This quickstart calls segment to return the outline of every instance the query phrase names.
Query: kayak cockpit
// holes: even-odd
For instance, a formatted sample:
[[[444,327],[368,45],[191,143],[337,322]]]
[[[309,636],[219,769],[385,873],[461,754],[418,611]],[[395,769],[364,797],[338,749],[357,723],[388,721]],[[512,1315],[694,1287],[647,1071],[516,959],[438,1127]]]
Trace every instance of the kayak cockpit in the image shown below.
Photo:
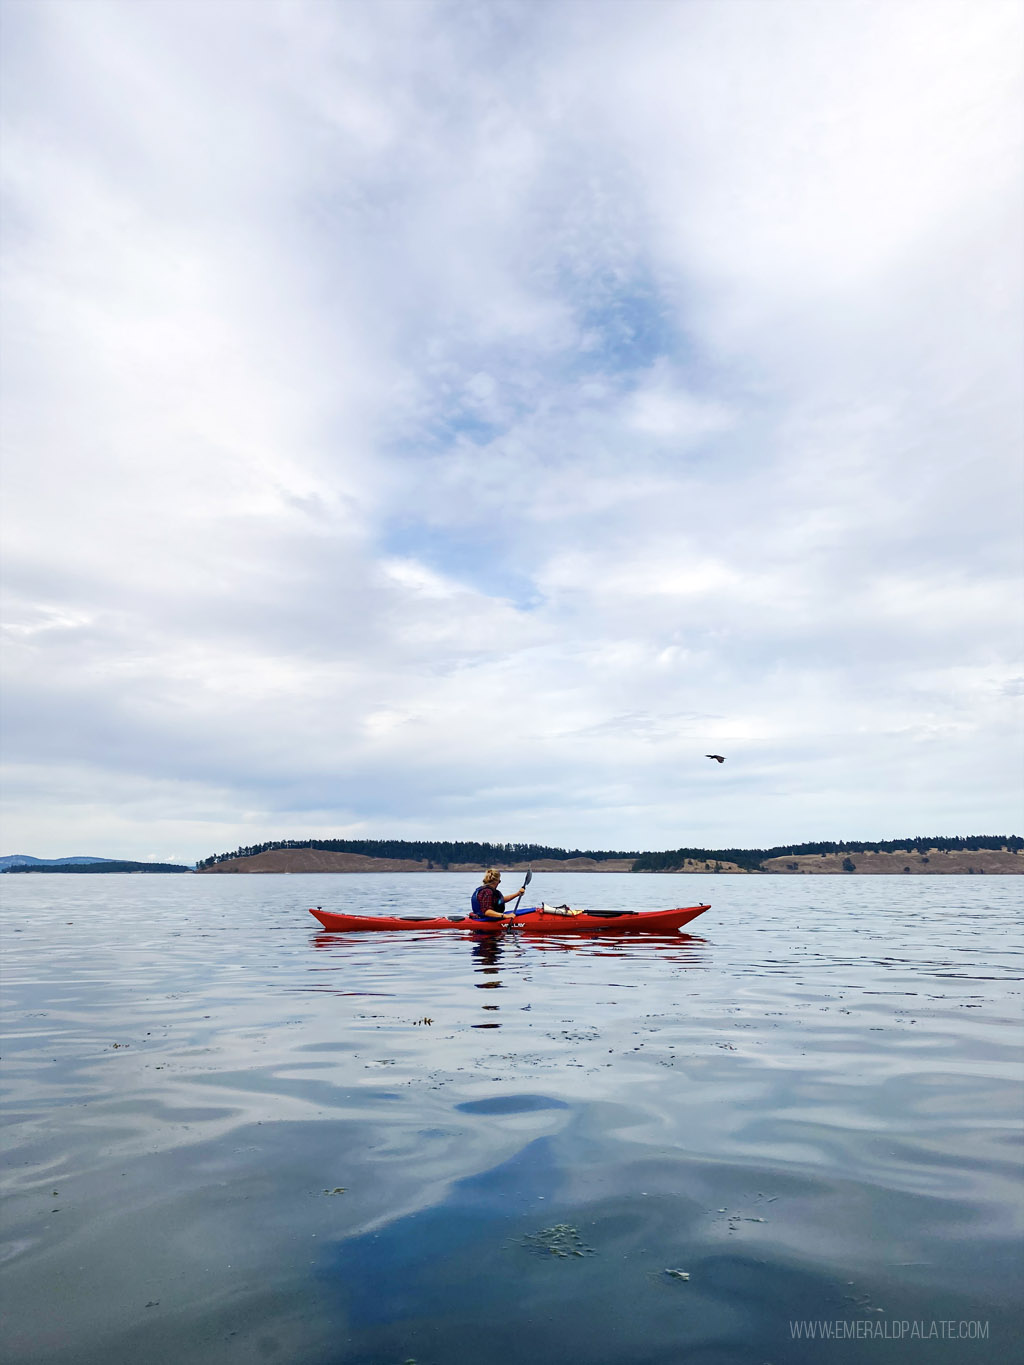
[[[396,917],[404,922],[434,923],[440,917],[424,916],[414,916],[405,915]],[[460,923],[468,917],[464,916],[446,916],[441,918],[451,923]]]

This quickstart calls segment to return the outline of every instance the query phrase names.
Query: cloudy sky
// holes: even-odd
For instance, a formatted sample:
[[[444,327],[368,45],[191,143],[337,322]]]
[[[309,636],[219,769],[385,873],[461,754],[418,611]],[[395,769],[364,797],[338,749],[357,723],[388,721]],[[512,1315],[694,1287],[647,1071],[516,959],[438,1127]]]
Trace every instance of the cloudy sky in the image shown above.
[[[191,859],[258,839],[308,836],[482,838],[624,849],[1020,830],[1022,320],[1022,8],[1013,0],[661,0],[657,3],[360,0],[4,0],[5,852]]]

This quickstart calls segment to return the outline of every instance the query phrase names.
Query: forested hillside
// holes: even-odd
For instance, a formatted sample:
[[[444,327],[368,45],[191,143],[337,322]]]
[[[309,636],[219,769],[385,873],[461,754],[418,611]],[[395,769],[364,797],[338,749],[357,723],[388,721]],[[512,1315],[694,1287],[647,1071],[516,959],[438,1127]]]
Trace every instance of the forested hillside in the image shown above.
[[[928,837],[916,836],[911,839],[880,841],[820,841],[778,846],[766,849],[744,849],[711,850],[684,848],[663,852],[642,854],[634,861],[633,870],[637,872],[670,871],[683,866],[687,860],[730,862],[751,871],[761,870],[765,860],[781,857],[844,855],[871,852],[902,853],[926,855],[931,851],[948,852],[1008,851],[1016,853],[1024,849],[1024,839],[1017,836],[994,836]]]
[[[592,859],[597,862],[631,861],[633,872],[664,872],[679,869],[696,870],[696,865],[731,867],[750,872],[782,870],[763,866],[769,859],[873,853],[903,853],[922,856],[932,852],[1022,851],[1024,840],[1018,836],[925,837],[883,841],[821,841],[792,844],[763,849],[711,849],[690,847],[661,852],[649,852],[567,849],[528,843],[323,839],[271,841],[209,856],[196,864],[199,872],[223,863],[276,851],[309,849],[357,855],[370,858],[419,862],[439,870],[458,865],[485,865],[508,866],[548,860]]]
[[[495,843],[438,841],[312,839],[272,841],[238,848],[234,851],[212,855],[197,863],[197,871],[231,859],[250,857],[276,850],[314,849],[331,852],[348,853],[384,859],[398,859],[428,862],[442,869],[452,864],[514,863],[552,859],[564,860],[585,857],[598,861],[634,859],[639,855],[634,851],[623,852],[565,849],[528,843]]]

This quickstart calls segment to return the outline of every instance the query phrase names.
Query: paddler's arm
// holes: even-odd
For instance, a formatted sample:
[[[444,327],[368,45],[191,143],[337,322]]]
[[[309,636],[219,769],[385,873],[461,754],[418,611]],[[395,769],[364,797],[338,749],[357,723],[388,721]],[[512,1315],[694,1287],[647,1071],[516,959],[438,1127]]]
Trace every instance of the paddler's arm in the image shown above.
[[[515,918],[515,910],[502,909],[504,910],[487,910],[487,915],[492,918]],[[522,896],[525,891],[525,886],[518,891],[509,896],[504,899],[503,905],[507,906],[508,902]]]
[[[515,910],[498,910],[498,919],[507,920],[513,920],[516,916]],[[515,901],[516,895],[522,895],[527,888],[521,885],[518,890],[505,897],[505,906],[510,901]]]
[[[492,904],[483,911],[486,918],[495,919],[514,918],[514,912],[503,909],[497,909],[494,905],[492,899]],[[503,907],[507,900],[515,899],[516,896],[521,896],[526,891],[524,886],[518,892],[507,898],[503,899]]]
[[[517,892],[506,898],[506,902],[522,897],[525,891],[525,887],[521,887]],[[503,918],[516,918],[516,909],[511,910],[505,909]]]

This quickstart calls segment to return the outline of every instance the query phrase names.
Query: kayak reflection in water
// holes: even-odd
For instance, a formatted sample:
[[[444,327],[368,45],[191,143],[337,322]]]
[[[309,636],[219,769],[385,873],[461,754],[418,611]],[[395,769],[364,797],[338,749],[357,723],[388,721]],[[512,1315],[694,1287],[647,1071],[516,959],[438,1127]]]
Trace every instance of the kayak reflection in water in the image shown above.
[[[472,908],[470,919],[490,921],[514,917],[513,912],[506,912],[506,899],[498,888],[502,876],[496,869],[490,868],[484,874],[481,886],[474,891],[471,902]],[[523,896],[525,889],[525,885],[512,895],[510,899]]]
[[[474,961],[474,970],[486,975],[498,976],[498,966],[506,946],[504,934],[485,934],[479,933],[472,936],[472,954]],[[496,982],[479,983],[481,988],[492,988],[499,983]]]

